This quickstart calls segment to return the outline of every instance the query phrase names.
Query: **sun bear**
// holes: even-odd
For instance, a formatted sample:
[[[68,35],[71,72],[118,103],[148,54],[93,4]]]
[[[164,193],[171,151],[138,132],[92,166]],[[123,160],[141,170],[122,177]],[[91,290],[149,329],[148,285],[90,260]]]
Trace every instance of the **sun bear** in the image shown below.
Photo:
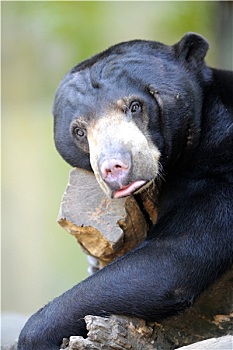
[[[99,271],[49,303],[30,318],[21,333],[18,345],[18,350],[58,350],[63,337],[86,334],[84,315],[134,315],[145,319],[158,321],[175,314],[192,305],[199,295],[231,266],[233,253],[233,72],[209,68],[204,61],[208,48],[207,40],[194,33],[187,33],[179,42],[171,46],[152,41],[136,40],[118,44],[90,58],[74,67],[63,79],[57,90],[53,109],[54,119],[54,138],[58,152],[72,166],[93,171],[100,186],[109,197],[118,198],[138,192],[153,181],[160,181],[161,187],[158,202],[158,221],[151,229],[146,240],[136,248]]]

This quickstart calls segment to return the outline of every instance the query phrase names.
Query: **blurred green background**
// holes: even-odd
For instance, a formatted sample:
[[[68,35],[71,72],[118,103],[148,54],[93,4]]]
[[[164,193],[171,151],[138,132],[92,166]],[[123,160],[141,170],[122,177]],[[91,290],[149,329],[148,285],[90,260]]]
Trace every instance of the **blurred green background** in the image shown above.
[[[232,4],[225,2],[123,2],[108,2],[2,2],[2,229],[2,310],[29,314],[35,311],[49,301],[87,276],[87,266],[86,257],[81,251],[74,238],[59,227],[56,221],[62,195],[66,186],[70,167],[58,156],[53,143],[53,131],[51,111],[55,91],[60,80],[68,70],[82,60],[118,42],[136,38],[157,40],[169,44],[177,42],[186,31],[197,31],[210,41],[210,50],[207,57],[208,65],[232,69]]]

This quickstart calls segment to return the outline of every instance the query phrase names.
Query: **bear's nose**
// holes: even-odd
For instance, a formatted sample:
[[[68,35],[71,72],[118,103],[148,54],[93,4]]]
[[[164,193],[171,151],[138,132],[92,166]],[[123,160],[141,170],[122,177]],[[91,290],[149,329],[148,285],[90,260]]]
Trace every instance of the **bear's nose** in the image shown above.
[[[111,187],[111,184],[115,187],[116,182],[120,188],[126,184],[130,168],[130,161],[125,159],[109,158],[111,159],[108,159],[104,160],[100,167],[100,169],[101,175],[104,181],[106,181]]]

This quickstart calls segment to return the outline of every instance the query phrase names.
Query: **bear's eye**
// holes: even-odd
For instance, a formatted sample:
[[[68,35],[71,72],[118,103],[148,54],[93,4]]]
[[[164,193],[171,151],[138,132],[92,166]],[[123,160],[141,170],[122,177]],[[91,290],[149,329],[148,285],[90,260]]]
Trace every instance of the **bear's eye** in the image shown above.
[[[89,153],[89,146],[87,136],[87,123],[83,120],[77,119],[73,121],[70,126],[70,133],[73,139],[76,146],[83,150],[84,152]]]
[[[75,128],[74,129],[74,133],[77,139],[81,139],[85,137],[86,135],[86,129],[78,127],[77,127]]]
[[[140,102],[136,101],[133,101],[130,106],[130,109],[131,113],[135,113],[141,111],[141,106]]]

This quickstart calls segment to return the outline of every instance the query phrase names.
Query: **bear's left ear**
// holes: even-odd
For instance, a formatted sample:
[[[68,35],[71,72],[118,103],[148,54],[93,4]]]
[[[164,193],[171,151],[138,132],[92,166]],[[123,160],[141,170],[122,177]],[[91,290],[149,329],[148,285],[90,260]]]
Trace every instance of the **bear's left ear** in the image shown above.
[[[174,45],[173,46],[176,55],[179,60],[185,61],[189,63],[194,63],[203,62],[209,47],[209,45],[206,39],[199,35],[195,33],[187,33],[179,42]]]

